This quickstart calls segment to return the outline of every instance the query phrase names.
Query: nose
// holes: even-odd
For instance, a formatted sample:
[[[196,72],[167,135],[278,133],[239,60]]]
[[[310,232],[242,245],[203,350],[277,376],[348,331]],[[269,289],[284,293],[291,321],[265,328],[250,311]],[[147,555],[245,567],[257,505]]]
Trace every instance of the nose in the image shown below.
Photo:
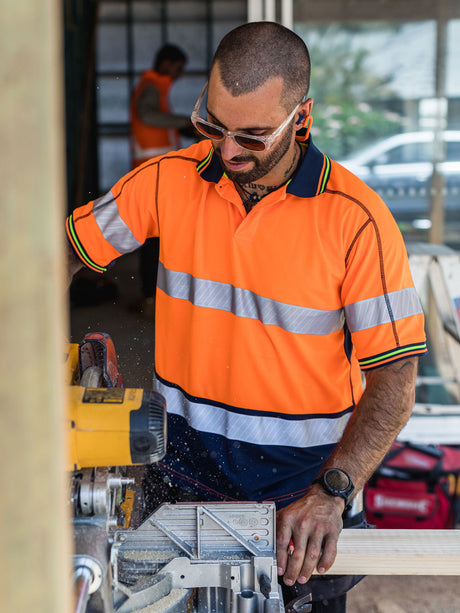
[[[220,150],[222,159],[226,160],[230,160],[234,157],[241,154],[244,149],[237,144],[234,139],[230,136],[226,136],[220,143]]]

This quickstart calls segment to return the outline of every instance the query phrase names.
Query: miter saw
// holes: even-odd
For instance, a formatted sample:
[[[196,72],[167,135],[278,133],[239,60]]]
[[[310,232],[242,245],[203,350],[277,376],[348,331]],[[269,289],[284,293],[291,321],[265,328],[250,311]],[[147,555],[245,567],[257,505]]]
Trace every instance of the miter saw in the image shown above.
[[[144,613],[283,613],[285,609],[277,580],[275,525],[275,505],[271,503],[198,503],[163,504],[135,528],[132,519],[138,492],[131,472],[135,466],[160,461],[166,452],[166,410],[164,398],[156,392],[124,387],[118,368],[114,346],[109,334],[87,334],[81,343],[70,345],[67,357],[69,392],[68,446],[69,450],[68,468],[71,478],[71,503],[73,508],[74,548],[73,578],[75,594],[74,613],[128,613],[136,611]],[[286,610],[307,613],[311,608],[307,599]]]

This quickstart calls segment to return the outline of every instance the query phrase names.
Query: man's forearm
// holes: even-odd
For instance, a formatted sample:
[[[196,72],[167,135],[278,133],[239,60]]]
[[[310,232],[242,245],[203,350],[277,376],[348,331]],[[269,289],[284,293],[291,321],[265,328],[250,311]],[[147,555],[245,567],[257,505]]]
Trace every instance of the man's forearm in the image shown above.
[[[183,129],[193,127],[189,116],[181,115],[166,111],[160,111],[160,98],[157,89],[153,86],[146,86],[140,95],[136,105],[136,110],[139,117],[142,122],[151,127],[173,129]]]
[[[324,465],[323,470],[332,467],[343,468],[350,476],[357,491],[361,489],[380,464],[398,434],[410,417],[415,399],[415,386],[418,358],[413,357],[370,371],[366,375],[366,389],[350,419],[340,441]]]
[[[155,109],[150,109],[145,107],[139,112],[139,116],[142,122],[149,126],[157,128],[178,129],[191,128],[193,127],[189,117],[170,113],[156,111]]]
[[[381,462],[399,432],[409,418],[413,408],[417,358],[410,358],[369,372],[366,376],[366,390],[351,417],[340,441],[322,468],[326,469],[336,467],[345,470],[353,480],[356,491],[360,490]],[[319,572],[326,572],[332,565],[336,555],[338,538],[342,527],[343,500],[329,495],[318,484],[314,484],[308,490],[305,496],[277,512],[277,549],[278,575],[284,574],[284,581],[288,585],[307,582],[316,565]],[[287,556],[287,547],[291,538],[294,544],[293,556]]]

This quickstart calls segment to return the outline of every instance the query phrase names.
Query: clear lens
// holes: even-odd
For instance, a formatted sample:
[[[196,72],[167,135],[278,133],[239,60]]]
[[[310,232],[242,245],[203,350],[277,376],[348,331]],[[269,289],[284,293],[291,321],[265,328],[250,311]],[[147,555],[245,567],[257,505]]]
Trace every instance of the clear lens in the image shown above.
[[[210,125],[199,119],[196,119],[194,123],[196,128],[205,136],[212,139],[217,140],[222,140],[224,137],[224,132],[217,126]]]

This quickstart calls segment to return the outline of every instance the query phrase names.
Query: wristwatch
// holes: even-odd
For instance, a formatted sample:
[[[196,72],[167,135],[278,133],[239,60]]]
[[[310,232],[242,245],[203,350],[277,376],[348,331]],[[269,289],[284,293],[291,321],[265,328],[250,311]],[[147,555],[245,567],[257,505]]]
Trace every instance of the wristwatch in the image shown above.
[[[314,480],[313,483],[320,483],[325,491],[332,496],[341,497],[345,500],[345,505],[347,506],[349,500],[355,489],[352,481],[349,475],[343,470],[336,468],[332,468],[323,473],[323,474]]]

